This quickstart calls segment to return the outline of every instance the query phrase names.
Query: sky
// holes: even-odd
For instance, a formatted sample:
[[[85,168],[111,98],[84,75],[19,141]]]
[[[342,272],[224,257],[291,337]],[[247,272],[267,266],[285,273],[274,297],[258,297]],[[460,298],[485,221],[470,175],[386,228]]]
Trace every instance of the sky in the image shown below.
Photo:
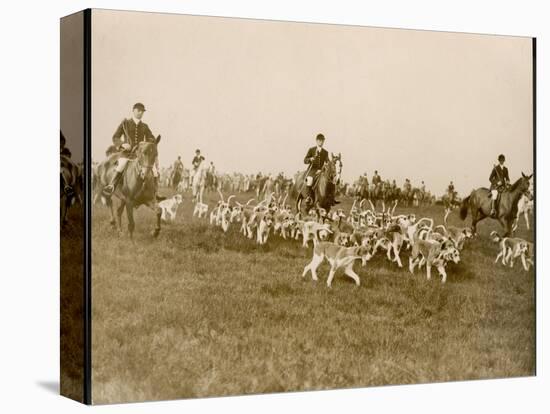
[[[60,127],[66,139],[66,147],[70,149],[72,159],[80,163],[83,159],[83,124],[84,120],[83,91],[84,80],[83,75],[83,58],[84,54],[83,43],[83,20],[82,13],[78,13],[63,18],[63,22],[60,27]]]
[[[266,172],[293,174],[304,168],[303,159],[308,147],[315,145],[315,135],[321,132],[326,136],[325,149],[343,155],[343,179],[351,181],[366,171],[369,179],[377,169],[383,178],[395,178],[400,186],[407,176],[416,185],[423,179],[429,189],[440,195],[452,179],[459,193],[469,192],[474,187],[487,186],[491,169],[500,153],[505,153],[512,180],[533,170],[532,79],[531,38],[304,23],[133,12],[94,10],[92,20],[92,142],[94,160],[101,160],[116,128],[123,118],[130,117],[134,102],[143,102],[147,109],[144,119],[155,135],[160,134],[159,157],[161,165],[168,166],[179,154],[188,167],[197,147],[220,171],[249,173]]]

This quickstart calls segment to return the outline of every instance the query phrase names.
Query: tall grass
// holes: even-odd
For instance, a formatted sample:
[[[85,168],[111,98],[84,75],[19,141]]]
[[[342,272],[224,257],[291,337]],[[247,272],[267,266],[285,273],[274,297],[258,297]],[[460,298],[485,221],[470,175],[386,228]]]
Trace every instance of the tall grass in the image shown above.
[[[259,246],[238,233],[238,224],[225,234],[205,221],[191,218],[192,207],[187,194],[176,223],[164,226],[158,239],[150,238],[148,231],[153,226],[153,213],[143,208],[137,212],[135,245],[126,237],[117,237],[109,227],[107,210],[97,205],[93,213],[93,327],[92,331],[93,401],[99,403],[368,386],[534,375],[535,366],[535,335],[534,272],[522,270],[519,261],[513,269],[493,264],[499,246],[489,240],[488,233],[497,226],[489,221],[480,225],[481,236],[468,244],[458,265],[449,265],[447,284],[441,284],[437,276],[427,282],[424,270],[413,275],[391,263],[382,255],[371,260],[365,268],[354,265],[363,282],[359,288],[347,277],[338,273],[330,290],[324,283],[328,271],[326,263],[319,268],[320,282],[314,283],[309,276],[302,280],[301,273],[311,256],[311,248],[302,248],[299,242],[271,237],[266,245]],[[442,223],[442,207],[409,208],[419,216],[435,217],[437,225]],[[533,235],[520,224],[519,235],[532,240]],[[207,198],[211,208],[217,200],[217,194]],[[459,224],[458,214],[452,213],[450,221]],[[402,252],[402,261],[407,262],[408,252]],[[349,208],[351,201],[346,199],[342,207]]]

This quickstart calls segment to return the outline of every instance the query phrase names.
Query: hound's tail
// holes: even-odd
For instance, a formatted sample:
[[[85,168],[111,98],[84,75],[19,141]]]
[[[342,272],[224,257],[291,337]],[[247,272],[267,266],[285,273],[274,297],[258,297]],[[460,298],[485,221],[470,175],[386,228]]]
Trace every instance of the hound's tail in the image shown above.
[[[447,219],[451,212],[452,211],[451,208],[446,208],[445,210],[444,221],[444,225],[447,226],[448,226],[447,221]]]
[[[468,212],[468,208],[470,200],[470,196],[467,196],[462,202],[460,209],[460,216],[461,220],[465,220],[467,216]]]

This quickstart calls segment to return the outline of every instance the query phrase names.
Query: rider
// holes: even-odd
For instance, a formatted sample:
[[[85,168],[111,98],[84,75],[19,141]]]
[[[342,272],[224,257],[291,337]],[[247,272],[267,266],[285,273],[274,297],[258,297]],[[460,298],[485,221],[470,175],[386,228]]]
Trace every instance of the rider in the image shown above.
[[[192,164],[194,172],[196,172],[201,162],[205,160],[204,156],[201,155],[201,153],[200,149],[196,149],[194,159],[193,157]]]
[[[184,167],[183,163],[181,159],[181,156],[178,156],[177,160],[174,163],[173,167],[174,171],[182,171]]]
[[[450,181],[449,185],[448,186],[447,191],[449,195],[449,197],[452,197],[454,195],[455,191],[455,189],[453,181]]]
[[[375,187],[381,183],[382,181],[381,177],[379,175],[377,170],[375,170],[372,179],[372,183]]]
[[[123,119],[113,135],[112,139],[115,146],[121,151],[121,155],[119,159],[113,176],[109,184],[105,187],[103,191],[105,195],[110,196],[113,192],[118,181],[122,175],[125,169],[132,151],[140,142],[155,142],[155,138],[148,125],[141,121],[146,110],[143,104],[139,102],[133,105],[133,113],[131,118]],[[155,165],[152,170],[156,181],[158,177],[158,156],[155,161]]]
[[[325,139],[323,134],[319,133],[316,137],[316,146],[309,148],[304,159],[304,163],[309,165],[306,178],[307,197],[311,203],[314,197],[313,182],[315,177],[320,171],[323,166],[329,159],[329,154],[323,147]]]
[[[426,189],[426,187],[424,181],[421,181],[421,188],[420,188],[422,193],[425,193]]]
[[[66,147],[66,140],[62,132],[60,130],[60,155],[70,158],[71,158],[72,155],[70,150]]]
[[[66,140],[62,132],[60,130],[60,150],[61,162],[62,166],[66,161],[66,158],[71,158],[71,154],[70,150],[66,146]],[[63,173],[60,174],[61,180],[61,185],[63,185],[64,191],[67,195],[71,195],[74,191],[71,185],[67,182]]]
[[[496,203],[498,196],[506,187],[510,182],[508,170],[505,165],[504,167],[505,157],[502,153],[498,157],[499,164],[495,165],[492,170],[489,179],[491,183],[491,216],[494,217],[496,216]]]
[[[183,163],[181,159],[181,158],[180,154],[174,162],[171,175],[171,182],[177,173],[179,173],[180,174],[180,178],[181,180],[181,175],[183,173],[184,167]]]
[[[403,187],[404,187],[405,192],[407,192],[408,193],[411,189],[411,183],[409,179],[410,178],[406,178],[405,182]]]

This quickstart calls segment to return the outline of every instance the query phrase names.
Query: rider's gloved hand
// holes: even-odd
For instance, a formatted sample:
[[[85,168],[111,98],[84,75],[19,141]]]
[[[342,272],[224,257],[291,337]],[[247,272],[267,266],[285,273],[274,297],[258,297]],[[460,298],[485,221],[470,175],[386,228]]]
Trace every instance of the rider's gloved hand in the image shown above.
[[[121,147],[121,150],[125,151],[129,151],[131,148],[130,144],[126,143],[122,143],[124,144],[121,144],[120,149]]]

